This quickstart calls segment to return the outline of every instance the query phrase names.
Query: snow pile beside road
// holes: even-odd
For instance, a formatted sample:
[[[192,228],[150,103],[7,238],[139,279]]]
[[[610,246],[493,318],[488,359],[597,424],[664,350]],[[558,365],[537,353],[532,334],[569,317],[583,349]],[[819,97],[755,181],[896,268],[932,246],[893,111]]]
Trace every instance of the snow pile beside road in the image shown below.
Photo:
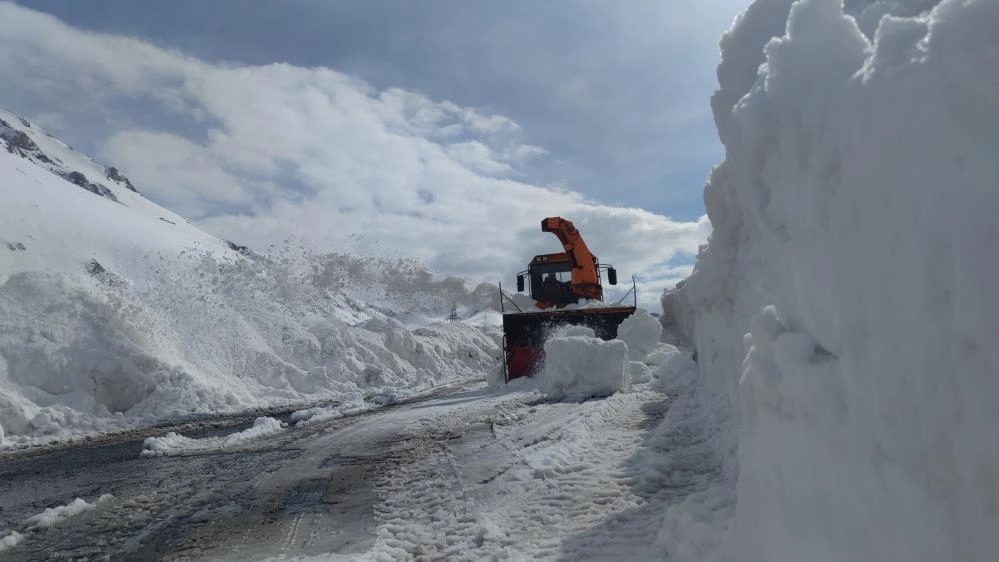
[[[291,243],[267,257],[207,234],[115,180],[83,190],[63,177],[104,178],[105,168],[51,139],[35,127],[8,116],[6,127],[35,139],[29,154],[0,138],[0,175],[5,183],[0,215],[0,411],[2,445],[20,447],[97,432],[118,430],[191,414],[234,411],[335,400],[373,387],[400,395],[480,374],[498,363],[500,337],[484,304],[495,300],[494,293],[483,285],[469,292],[458,279],[438,279],[413,264],[308,253]],[[473,316],[475,324],[444,321],[450,302],[458,302],[459,313]],[[357,296],[381,299],[373,305]]]
[[[706,553],[703,529],[677,524],[704,512],[674,513],[664,530],[670,555],[679,560],[953,560],[990,559],[998,550],[999,428],[999,346],[999,263],[991,256],[999,245],[999,163],[995,156],[999,146],[999,3],[990,0],[856,1],[820,0],[757,0],[722,40],[721,89],[711,101],[727,159],[713,171],[704,197],[714,231],[685,289],[696,311],[696,337],[709,435],[721,458],[720,472],[738,498],[730,525],[714,520],[720,538],[730,531],[725,549]]]
[[[255,420],[253,425],[245,430],[224,436],[196,439],[186,437],[171,431],[162,437],[151,437],[144,440],[143,448],[139,456],[174,456],[225,451],[240,447],[248,442],[283,431],[283,426],[280,421],[269,417],[260,417]]]

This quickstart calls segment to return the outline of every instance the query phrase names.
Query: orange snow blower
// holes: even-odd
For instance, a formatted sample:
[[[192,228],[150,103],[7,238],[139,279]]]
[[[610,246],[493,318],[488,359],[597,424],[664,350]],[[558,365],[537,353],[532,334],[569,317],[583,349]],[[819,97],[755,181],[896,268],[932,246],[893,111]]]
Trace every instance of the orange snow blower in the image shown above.
[[[634,285],[630,291],[635,297],[635,305],[603,304],[602,272],[606,271],[609,285],[617,285],[617,273],[613,267],[602,265],[590,251],[571,221],[559,217],[548,217],[541,222],[541,231],[553,233],[562,244],[564,252],[534,256],[527,269],[517,274],[517,292],[524,292],[526,280],[532,300],[536,301],[535,310],[524,311],[500,290],[504,333],[503,346],[505,354],[505,380],[532,375],[544,359],[544,342],[555,328],[565,325],[577,325],[591,328],[596,336],[606,340],[615,338],[620,323],[637,309],[637,294]],[[506,313],[504,300],[509,301],[518,312]]]

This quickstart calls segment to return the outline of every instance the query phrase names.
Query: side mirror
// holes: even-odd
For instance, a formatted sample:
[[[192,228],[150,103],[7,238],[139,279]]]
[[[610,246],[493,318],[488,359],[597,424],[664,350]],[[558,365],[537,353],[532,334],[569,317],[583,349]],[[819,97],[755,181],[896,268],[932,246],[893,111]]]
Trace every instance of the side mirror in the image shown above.
[[[522,275],[518,275],[517,278],[517,291],[519,292],[523,292],[525,287],[524,276]]]
[[[615,268],[608,268],[608,281],[610,285],[617,285],[617,274]]]

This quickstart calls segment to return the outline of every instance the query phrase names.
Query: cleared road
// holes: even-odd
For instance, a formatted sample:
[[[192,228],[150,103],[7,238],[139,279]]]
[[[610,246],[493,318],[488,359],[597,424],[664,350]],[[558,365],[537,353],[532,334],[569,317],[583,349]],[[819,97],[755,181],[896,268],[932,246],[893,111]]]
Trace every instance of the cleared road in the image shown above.
[[[696,436],[681,432],[658,443],[679,455],[671,461],[649,445],[650,429],[660,422],[672,403],[659,391],[639,390],[581,403],[549,402],[538,391],[488,389],[481,384],[444,390],[432,396],[354,416],[292,428],[237,445],[238,449],[170,457],[140,457],[143,437],[0,459],[0,528],[20,532],[25,539],[0,555],[4,560],[251,560],[300,558],[381,560],[584,559],[661,560],[663,546],[656,544],[665,506],[708,484],[715,467],[705,462]],[[24,520],[51,507],[67,504],[78,497],[97,505],[47,528],[32,528]],[[180,429],[188,437],[233,434],[240,426],[193,431]]]
[[[20,544],[0,554],[3,560],[89,559],[132,560],[173,560],[196,559],[241,560],[278,556],[360,552],[369,549],[374,538],[375,478],[401,464],[409,464],[440,447],[440,436],[429,433],[423,438],[400,437],[401,424],[382,422],[414,408],[441,394],[363,414],[295,428],[244,445],[239,451],[168,457],[141,457],[143,436],[123,436],[111,442],[0,459],[0,529],[17,530],[26,536]],[[90,502],[109,492],[115,498],[49,528],[26,529],[23,520],[48,508],[66,504],[78,497]],[[186,436],[201,437],[222,430],[183,431]],[[225,429],[225,433],[242,429],[238,426]]]

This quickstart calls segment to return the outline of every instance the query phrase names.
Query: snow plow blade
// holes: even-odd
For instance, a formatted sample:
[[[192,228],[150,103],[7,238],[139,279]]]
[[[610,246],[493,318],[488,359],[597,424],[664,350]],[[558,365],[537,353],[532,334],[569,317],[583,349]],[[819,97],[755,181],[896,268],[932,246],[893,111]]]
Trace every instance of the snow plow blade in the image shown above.
[[[532,376],[544,360],[544,343],[556,328],[566,325],[584,326],[593,329],[595,336],[605,340],[616,339],[619,325],[637,309],[633,305],[613,307],[565,310],[561,309],[551,311],[511,313],[504,314],[503,319],[505,364],[505,381],[524,376]]]

